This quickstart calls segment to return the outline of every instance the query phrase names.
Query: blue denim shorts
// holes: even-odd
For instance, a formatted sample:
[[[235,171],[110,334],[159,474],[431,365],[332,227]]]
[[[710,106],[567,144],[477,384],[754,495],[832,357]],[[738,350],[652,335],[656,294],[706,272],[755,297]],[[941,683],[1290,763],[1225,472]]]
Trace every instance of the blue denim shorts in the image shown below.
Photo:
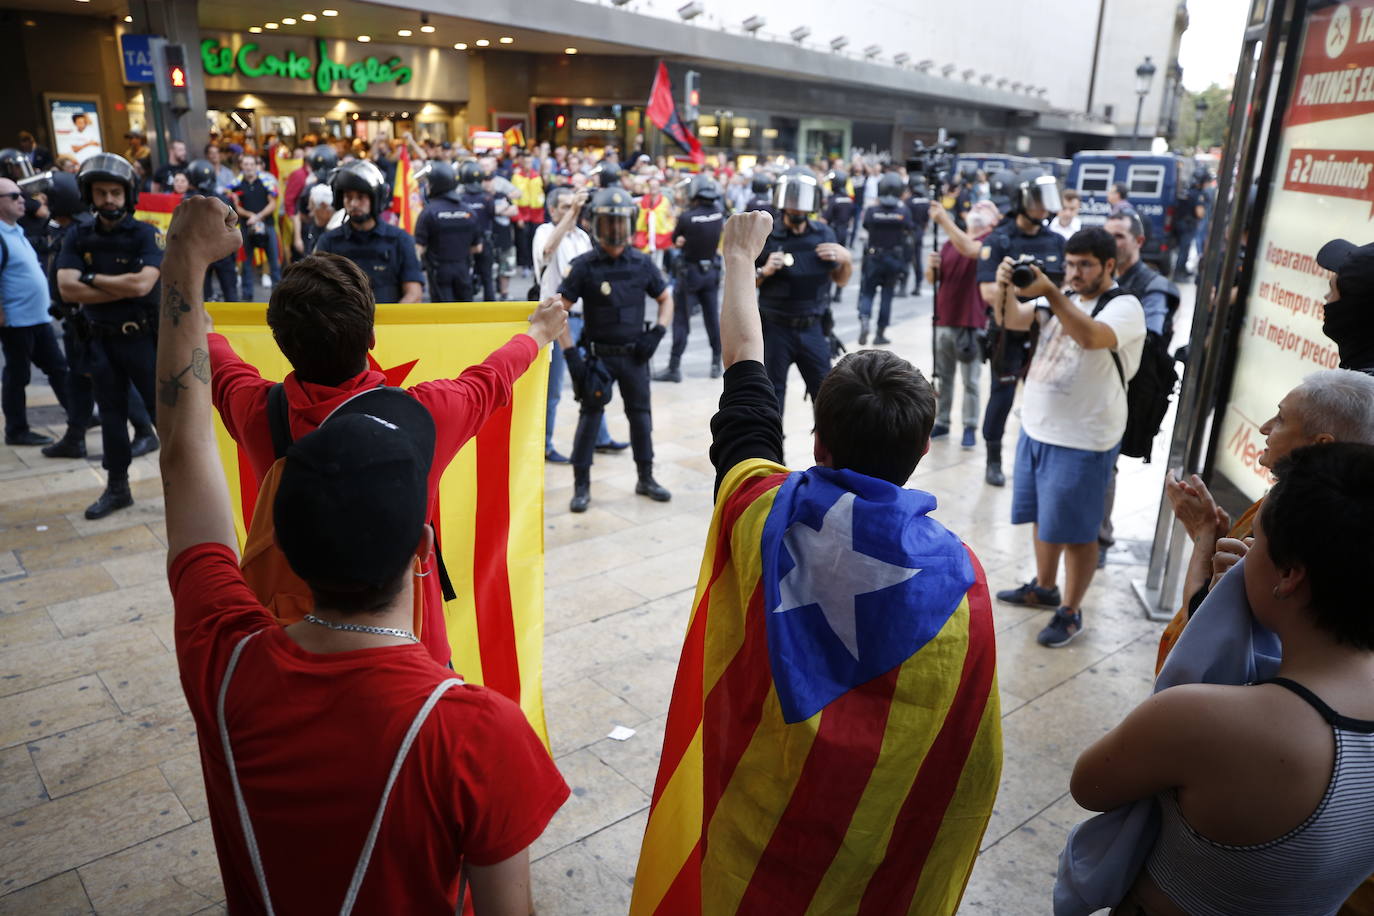
[[[1022,431],[1017,446],[1013,481],[1012,524],[1035,522],[1038,526],[1038,539],[1046,543],[1073,544],[1096,542],[1103,517],[1107,490],[1120,445],[1101,452],[1056,446],[1034,440]]]

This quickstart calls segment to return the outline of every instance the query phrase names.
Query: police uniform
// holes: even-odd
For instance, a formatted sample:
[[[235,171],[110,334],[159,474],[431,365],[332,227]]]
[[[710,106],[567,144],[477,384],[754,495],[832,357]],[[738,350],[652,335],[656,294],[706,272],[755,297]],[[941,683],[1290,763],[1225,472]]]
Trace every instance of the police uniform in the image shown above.
[[[913,281],[912,290],[913,295],[920,294],[925,265],[923,260],[925,239],[929,221],[929,207],[932,200],[927,196],[928,192],[923,185],[919,188],[913,188],[911,196],[904,202],[912,222],[912,229],[910,255],[911,272]]]
[[[670,355],[670,367],[676,369],[685,350],[690,330],[690,317],[694,305],[699,305],[714,361],[719,361],[721,352],[718,297],[721,273],[718,249],[725,217],[721,209],[713,203],[696,203],[680,215],[672,234],[673,239],[682,238],[686,241],[681,249],[674,294],[673,339]]]
[[[275,225],[275,212],[254,226],[250,226],[244,217],[240,222],[245,257],[241,267],[241,301],[253,301],[256,267],[254,259],[254,249],[263,248],[271,281],[274,286],[280,281],[279,246]],[[275,179],[269,173],[260,173],[251,182],[241,179],[232,191],[243,209],[254,213],[261,212],[279,194]]]
[[[212,263],[207,271],[204,281],[203,296],[206,301],[211,301],[212,291],[212,276],[220,286],[222,301],[238,301],[238,290],[236,280],[236,254],[231,254]],[[187,199],[199,196],[212,197],[221,201],[233,211],[234,205],[228,196],[220,193],[207,193],[193,190],[187,192],[182,199]]]
[[[635,354],[637,341],[645,334],[646,297],[658,298],[668,286],[661,273],[647,255],[629,245],[613,259],[599,245],[574,259],[558,293],[570,302],[582,304],[584,327],[579,343],[589,356],[600,360],[618,384],[630,428],[632,449],[637,466],[650,466],[653,459],[650,378],[647,359],[641,361]],[[575,469],[590,468],[605,407],[583,397],[571,460]]]
[[[472,299],[471,268],[472,247],[481,241],[480,216],[450,193],[429,201],[416,223],[416,242],[424,247],[431,302],[466,302]]]
[[[154,409],[157,313],[160,296],[160,279],[145,296],[82,306],[82,333],[88,336],[82,367],[90,373],[94,395],[102,416],[103,467],[109,472],[110,483],[127,482],[127,471],[132,459],[127,423],[130,412],[130,383],[149,410]],[[100,219],[77,223],[66,233],[55,268],[112,276],[138,273],[145,267],[161,267],[165,242],[157,228],[126,215],[109,231]]]
[[[868,323],[870,319],[874,296],[880,286],[882,290],[877,327],[879,343],[884,343],[883,333],[890,322],[892,299],[900,278],[908,262],[907,241],[913,227],[910,213],[901,202],[877,203],[864,214],[863,226],[867,232],[867,245],[864,253],[858,307],[861,325],[860,343],[866,343]]]
[[[1008,331],[989,321],[987,344],[990,356],[992,380],[983,427],[983,436],[987,445],[990,464],[995,457],[1000,468],[1001,443],[1019,379],[1023,376],[1029,360],[1032,334],[1028,331]],[[1042,264],[1044,273],[1056,284],[1062,284],[1064,276],[1064,239],[1043,225],[1033,234],[1024,233],[1014,217],[1006,220],[987,237],[982,248],[977,269],[978,283],[995,283],[997,269],[1005,257],[1018,258],[1024,254],[1032,255]]]
[[[458,196],[458,201],[474,213],[479,218],[479,236],[483,244],[482,250],[473,257],[473,268],[478,277],[484,302],[496,300],[494,277],[494,246],[492,236],[495,225],[495,199],[493,195],[483,190],[461,190]]]
[[[847,247],[852,239],[852,228],[855,206],[853,198],[847,193],[840,191],[832,194],[827,202],[822,214],[822,218],[833,230],[839,243]]]
[[[760,210],[767,211],[772,217],[776,226],[781,223],[780,213],[773,203],[771,193],[764,193],[751,195],[744,208],[744,212],[750,212]]]
[[[809,219],[802,233],[794,233],[780,220],[766,241],[756,266],[763,267],[772,252],[782,252],[785,266],[763,280],[758,292],[764,340],[765,365],[781,411],[784,403],[787,375],[791,365],[795,363],[802,375],[807,392],[813,399],[830,367],[830,345],[823,323],[829,308],[829,286],[836,263],[821,259],[815,249],[820,244],[837,242],[831,227]]]
[[[343,224],[324,233],[316,244],[316,252],[334,253],[354,261],[368,276],[376,303],[396,303],[402,298],[404,282],[422,283],[423,279],[415,249],[414,238],[402,229],[378,220],[374,221],[373,228],[366,230],[356,229],[347,219]]]

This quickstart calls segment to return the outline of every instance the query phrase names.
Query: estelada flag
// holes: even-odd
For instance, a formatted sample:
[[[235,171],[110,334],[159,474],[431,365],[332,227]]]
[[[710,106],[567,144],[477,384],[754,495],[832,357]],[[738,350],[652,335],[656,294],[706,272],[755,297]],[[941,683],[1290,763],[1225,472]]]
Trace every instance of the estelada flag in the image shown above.
[[[974,554],[930,515],[935,497],[849,471],[818,468],[798,473],[757,458],[732,468],[720,487],[666,725],[663,749],[633,892],[631,916],[834,913],[951,915],[958,907],[997,793],[1002,755],[993,622],[984,574]]]
[[[418,197],[417,183],[413,181],[411,161],[407,147],[402,146],[397,165],[393,190],[393,209],[397,213],[398,225],[413,236],[421,208]]]
[[[693,162],[702,163],[705,157],[698,139],[687,129],[678,116],[666,63],[660,61],[652,87],[646,111],[650,120],[687,152]]]
[[[536,732],[548,743],[542,700],[544,432],[549,359],[541,355],[515,383],[511,405],[495,412],[449,465],[440,483],[437,534],[457,599],[446,603],[445,616],[454,669],[468,683],[487,685],[519,703]],[[376,309],[376,346],[369,358],[387,377],[387,385],[408,387],[429,380],[456,377],[465,367],[478,363],[526,327],[535,303],[485,303],[389,304]],[[281,380],[291,369],[265,322],[265,304],[207,303],[217,332],[223,334],[241,358],[257,367],[265,378]],[[241,548],[258,492],[254,473],[216,414],[217,441],[233,498],[236,528]]]

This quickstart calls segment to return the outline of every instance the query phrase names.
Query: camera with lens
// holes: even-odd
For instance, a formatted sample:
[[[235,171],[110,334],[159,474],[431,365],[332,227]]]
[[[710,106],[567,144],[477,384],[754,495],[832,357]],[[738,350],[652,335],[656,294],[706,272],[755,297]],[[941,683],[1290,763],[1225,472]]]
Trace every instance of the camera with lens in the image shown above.
[[[913,176],[917,173],[924,175],[927,183],[933,187],[942,187],[949,181],[958,144],[954,138],[944,139],[943,129],[939,132],[942,139],[930,146],[926,146],[921,140],[914,141],[912,156],[906,160],[906,170]]]
[[[1011,283],[1018,288],[1024,289],[1035,282],[1035,268],[1043,271],[1044,265],[1031,254],[1022,254],[1014,263],[1011,275]]]

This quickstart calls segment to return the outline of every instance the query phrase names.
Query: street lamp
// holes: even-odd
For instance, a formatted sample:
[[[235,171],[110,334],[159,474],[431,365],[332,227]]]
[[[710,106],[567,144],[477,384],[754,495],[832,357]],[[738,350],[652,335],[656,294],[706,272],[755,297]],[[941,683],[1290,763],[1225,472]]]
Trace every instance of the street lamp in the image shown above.
[[[1136,69],[1136,85],[1135,89],[1138,99],[1136,115],[1132,135],[1133,143],[1138,144],[1139,140],[1140,125],[1144,101],[1150,90],[1156,68],[1150,57],[1146,56],[1144,60]]]
[[[1195,153],[1200,151],[1200,135],[1201,125],[1209,106],[1205,98],[1199,96],[1195,102],[1195,140],[1194,145]]]

